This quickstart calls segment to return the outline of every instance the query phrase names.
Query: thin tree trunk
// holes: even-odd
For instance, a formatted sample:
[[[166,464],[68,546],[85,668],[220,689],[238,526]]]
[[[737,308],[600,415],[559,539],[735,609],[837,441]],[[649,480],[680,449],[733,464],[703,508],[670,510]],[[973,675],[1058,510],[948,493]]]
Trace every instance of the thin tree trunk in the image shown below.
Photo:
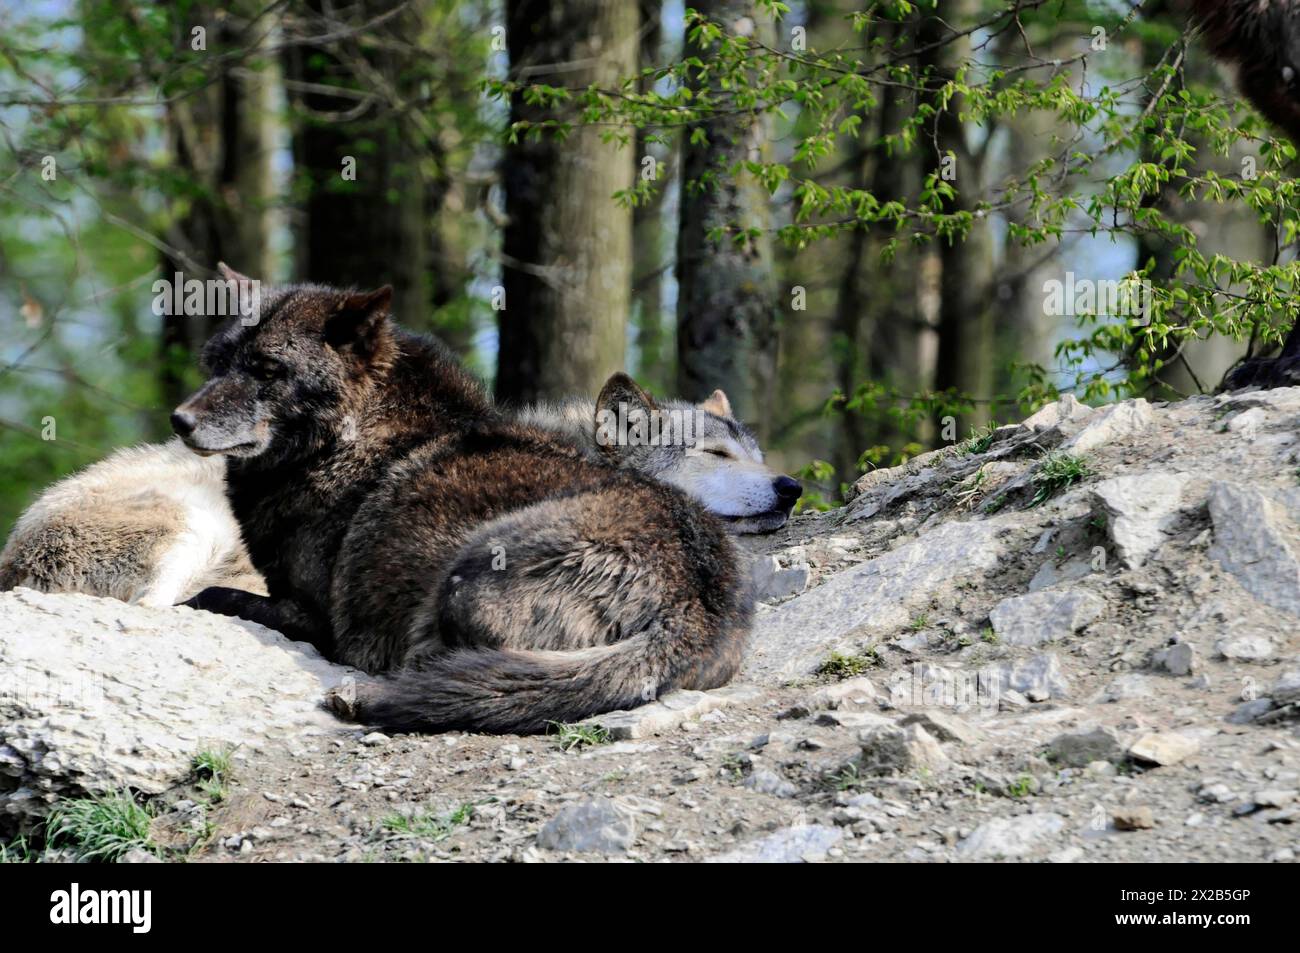
[[[287,51],[289,77],[299,83],[362,89],[377,93],[381,99],[353,117],[356,100],[312,90],[292,93],[296,115],[293,142],[297,189],[303,197],[297,229],[298,274],[306,279],[334,285],[368,288],[390,283],[394,288],[394,314],[402,323],[419,328],[427,324],[429,295],[426,271],[428,230],[418,137],[413,134],[403,110],[394,108],[394,101],[404,104],[418,92],[418,65],[391,48],[380,49],[363,34],[323,46],[294,46]],[[376,34],[398,39],[418,37],[422,25],[417,5],[374,27]],[[399,5],[399,0],[363,0],[351,9],[355,23],[372,19]],[[327,0],[310,0],[308,7],[317,14],[328,7]]]
[[[499,341],[496,396],[503,401],[519,403],[580,393],[595,395],[608,375],[624,366],[631,281],[632,213],[614,201],[613,193],[632,187],[633,155],[601,140],[600,129],[576,125],[562,142],[547,131],[539,138],[524,137],[507,148],[503,161],[507,222],[503,240],[505,308],[499,312]],[[507,39],[513,74],[522,84],[540,83],[580,90],[592,84],[611,87],[636,69],[638,11],[635,3],[597,0],[507,0]],[[512,96],[511,121],[539,121],[548,113],[525,103],[521,91]]]
[[[698,401],[719,387],[728,394],[736,414],[756,427],[761,439],[770,429],[772,387],[774,382],[777,337],[769,196],[761,184],[743,171],[735,177],[723,175],[705,192],[689,188],[708,172],[727,170],[741,160],[759,156],[767,139],[767,122],[739,114],[727,114],[702,123],[706,143],[691,144],[687,135],[683,142],[683,182],[677,262],[679,289],[677,320],[678,390],[681,396]],[[693,6],[731,31],[746,28],[758,30],[760,39],[770,41],[770,19],[750,0],[709,0]],[[729,233],[716,243],[707,236],[712,229],[757,229],[757,237],[738,245]],[[709,51],[688,48],[686,53],[707,58]]]

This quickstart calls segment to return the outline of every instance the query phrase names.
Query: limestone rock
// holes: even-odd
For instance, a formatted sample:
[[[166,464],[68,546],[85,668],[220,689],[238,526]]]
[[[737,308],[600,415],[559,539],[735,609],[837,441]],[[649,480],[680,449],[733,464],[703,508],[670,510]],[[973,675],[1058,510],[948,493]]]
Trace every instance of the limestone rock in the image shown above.
[[[1128,753],[1131,759],[1139,762],[1160,766],[1166,766],[1178,763],[1199,751],[1200,742],[1193,737],[1176,732],[1149,733],[1137,740],[1130,748]]]
[[[587,719],[584,723],[598,725],[606,729],[614,740],[635,740],[663,733],[714,710],[753,697],[753,690],[743,685],[734,684],[724,688],[708,692],[685,690],[673,691],[634,709],[610,712]]]
[[[634,843],[637,834],[633,811],[605,798],[592,798],[562,807],[543,827],[537,837],[538,846],[546,849],[584,853],[616,854],[624,852]]]
[[[1095,500],[1106,516],[1106,530],[1123,564],[1129,569],[1139,566],[1160,547],[1165,538],[1165,531],[1175,518],[1181,506],[1184,490],[1192,478],[1186,474],[1153,471],[1108,479],[1094,486],[1092,492]]]
[[[1080,402],[1071,394],[1065,394],[1057,401],[1043,407],[1021,422],[1021,426],[1033,430],[1045,430],[1062,424],[1080,423],[1094,413],[1094,409]]]
[[[957,851],[963,859],[977,861],[1022,857],[1033,852],[1062,831],[1065,826],[1065,818],[1056,813],[1034,813],[1007,818],[996,818],[982,824],[958,844]]]
[[[17,816],[20,827],[46,812],[57,797],[111,792],[128,787],[147,794],[160,793],[190,774],[192,758],[203,749],[235,747],[250,751],[293,745],[349,728],[320,707],[324,694],[357,672],[325,661],[314,648],[253,623],[181,607],[151,608],[83,595],[49,595],[21,589],[0,594],[0,784],[0,812]]]
[[[1124,747],[1115,731],[1107,727],[1097,726],[1086,731],[1082,730],[1064,733],[1053,739],[1047,746],[1047,754],[1054,762],[1071,767],[1083,767],[1097,761],[1113,763],[1124,760]]]
[[[1214,541],[1209,554],[1237,578],[1241,585],[1263,603],[1300,616],[1300,564],[1293,543],[1297,535],[1279,506],[1257,489],[1221,481],[1212,484],[1209,495],[1209,509],[1213,524]]]
[[[1043,643],[1059,641],[1094,621],[1105,610],[1106,604],[1100,597],[1082,590],[1043,590],[1022,596],[1011,597],[1001,601],[990,613],[990,619],[1000,642],[1014,646],[1033,647]]]
[[[786,863],[815,862],[825,859],[827,852],[842,841],[843,833],[834,827],[812,824],[781,829],[761,839],[732,851],[706,859],[710,863]]]
[[[800,548],[798,552],[790,552],[780,555],[759,556],[754,559],[751,570],[756,599],[764,602],[775,601],[801,592],[806,588],[810,575],[810,567]]]
[[[915,723],[904,728],[886,727],[869,729],[861,733],[862,756],[859,769],[872,774],[908,774],[920,771],[940,771],[950,763],[939,743],[923,728]]]
[[[1088,416],[1082,428],[1064,443],[1064,449],[1074,453],[1086,453],[1094,450],[1109,442],[1143,432],[1152,426],[1154,418],[1151,406],[1145,399],[1138,398],[1102,408]]]

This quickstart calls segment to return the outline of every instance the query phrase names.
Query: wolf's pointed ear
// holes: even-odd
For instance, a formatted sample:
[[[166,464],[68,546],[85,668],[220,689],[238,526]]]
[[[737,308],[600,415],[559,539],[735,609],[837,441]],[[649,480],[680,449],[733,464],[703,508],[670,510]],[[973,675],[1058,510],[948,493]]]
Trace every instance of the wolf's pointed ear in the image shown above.
[[[698,405],[701,410],[722,417],[733,417],[733,412],[726,394],[720,389],[716,389],[707,399]]]
[[[603,386],[596,400],[595,413],[595,440],[597,448],[608,460],[617,463],[632,451],[627,432],[629,424],[635,429],[637,418],[641,418],[643,428],[648,414],[658,408],[652,396],[638,385],[630,376],[622,372],[617,372],[610,377]]]
[[[372,353],[376,342],[389,313],[393,289],[388,284],[374,291],[349,293],[339,301],[334,311],[326,320],[324,330],[326,343],[338,351],[351,353],[364,357]]]
[[[217,267],[218,272],[224,280],[240,283],[250,283],[254,280],[236,271],[224,262],[218,262]]]

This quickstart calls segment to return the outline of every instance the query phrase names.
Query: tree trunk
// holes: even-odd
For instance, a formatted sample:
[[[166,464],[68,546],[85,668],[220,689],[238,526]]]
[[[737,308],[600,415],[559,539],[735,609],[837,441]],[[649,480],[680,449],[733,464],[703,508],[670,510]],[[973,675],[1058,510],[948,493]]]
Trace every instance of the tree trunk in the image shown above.
[[[380,48],[374,38],[409,39],[420,36],[421,15],[414,5],[363,33],[323,45],[290,46],[286,55],[295,115],[293,142],[297,192],[302,198],[297,228],[298,276],[331,285],[371,288],[386,284],[394,286],[394,314],[401,323],[420,329],[427,325],[430,298],[426,271],[428,226],[425,207],[425,185],[420,174],[420,140],[410,128],[410,101],[418,92],[418,66],[396,48]],[[351,7],[353,23],[369,21],[400,5],[399,0],[363,0]],[[357,98],[326,93],[299,84],[341,87],[375,95],[376,99],[362,108]],[[312,0],[306,5],[316,15],[333,6],[325,0]],[[326,30],[319,21],[307,27],[316,34]]]
[[[759,156],[767,139],[767,122],[740,114],[725,114],[701,123],[707,142],[691,145],[689,135],[683,137],[683,179],[677,261],[679,289],[677,316],[678,391],[682,397],[700,401],[718,387],[727,392],[737,416],[751,423],[763,439],[770,429],[771,393],[775,377],[776,331],[769,196],[761,184],[743,171],[735,178],[723,175],[706,192],[693,191],[689,186],[710,171],[724,171],[744,159]],[[733,32],[744,23],[762,35],[771,21],[751,0],[700,0],[694,7]],[[718,243],[707,238],[710,229],[758,229],[758,237],[737,245],[729,232]],[[707,59],[710,51],[688,48],[686,53]]]
[[[241,66],[224,70],[213,84],[193,95],[168,104],[166,125],[173,168],[195,188],[183,212],[168,229],[166,239],[176,253],[162,256],[163,278],[171,282],[179,271],[185,280],[213,278],[218,260],[256,276],[271,272],[271,205],[275,196],[272,163],[274,144],[273,92],[279,76],[273,58],[253,55]],[[170,407],[180,402],[192,388],[196,354],[226,316],[171,314],[163,315],[161,379],[163,397]],[[266,46],[265,25],[246,27],[247,20],[230,17],[219,21],[211,8],[199,6],[177,22],[177,44],[190,45],[195,27],[203,27],[208,51]],[[246,17],[253,12],[237,4],[235,10]]]
[[[601,140],[601,129],[576,125],[562,142],[549,132],[536,139],[525,136],[507,148],[503,163],[507,221],[503,241],[505,307],[499,313],[499,342],[496,396],[506,402],[521,403],[579,393],[595,395],[609,374],[624,367],[631,280],[632,213],[614,201],[613,193],[632,187],[633,155]],[[522,84],[539,83],[581,90],[592,84],[611,87],[636,69],[638,9],[635,3],[597,0],[507,0],[507,38],[512,74]],[[539,121],[549,112],[527,104],[521,91],[511,101],[511,121]]]
[[[973,412],[958,423],[958,440],[989,419],[989,404],[981,402],[992,396],[993,321],[988,299],[993,273],[992,242],[987,217],[974,220],[965,240],[938,239],[941,267],[939,317],[939,343],[935,374],[935,389],[976,399]],[[956,197],[947,204],[945,212],[972,211],[982,191],[980,159],[967,141],[965,128],[959,118],[960,103],[955,98],[937,118],[938,152],[934,160],[938,167],[946,153],[952,153]],[[936,16],[925,17],[917,42],[921,47],[943,43],[920,56],[922,66],[932,69],[931,88],[938,90],[972,54],[969,37],[952,38],[951,30]],[[947,22],[962,23],[973,22],[979,8],[977,0],[957,0]]]

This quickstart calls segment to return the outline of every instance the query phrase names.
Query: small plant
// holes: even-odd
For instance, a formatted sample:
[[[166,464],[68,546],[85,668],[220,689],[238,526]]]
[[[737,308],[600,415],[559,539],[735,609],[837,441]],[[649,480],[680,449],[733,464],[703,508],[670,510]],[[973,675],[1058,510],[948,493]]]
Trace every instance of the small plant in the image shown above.
[[[1031,479],[1037,490],[1029,505],[1031,507],[1037,506],[1088,476],[1090,471],[1086,462],[1081,456],[1062,451],[1053,451],[1045,456]]]
[[[820,676],[841,680],[859,676],[872,667],[879,664],[879,658],[873,647],[860,654],[849,654],[833,651],[818,668],[816,674]]]
[[[1008,784],[1006,790],[1007,795],[1012,798],[1023,798],[1033,793],[1034,785],[1034,779],[1029,775],[1022,775],[1014,781]]]
[[[555,737],[558,745],[562,751],[581,750],[582,748],[609,744],[612,739],[608,730],[602,726],[587,724],[568,724],[557,722],[551,722],[547,732]]]
[[[1005,507],[1008,501],[1008,497],[1005,493],[985,503],[983,508],[985,513],[989,515],[995,514]]]
[[[0,864],[21,863],[35,863],[40,853],[33,849],[26,836],[20,835],[10,842],[6,843],[0,843]]]
[[[969,439],[958,445],[958,453],[962,455],[975,455],[984,453],[989,449],[993,442],[996,426],[991,423],[974,431]]]
[[[225,800],[228,794],[227,784],[232,775],[231,750],[201,752],[193,759],[191,769],[198,782],[199,789],[214,803]]]
[[[440,815],[427,812],[420,812],[412,815],[394,814],[385,817],[381,822],[382,827],[394,837],[401,838],[415,838],[438,841],[450,836],[455,829],[468,823],[477,805],[473,803],[464,803],[450,813]]]
[[[986,467],[981,466],[976,472],[955,483],[949,491],[954,506],[961,509],[969,508],[983,490],[987,477]]]
[[[828,785],[834,790],[840,792],[856,789],[862,786],[865,780],[861,775],[857,764],[848,764],[839,771],[829,776]]]
[[[99,861],[110,862],[137,848],[156,853],[156,848],[150,838],[152,816],[149,810],[135,801],[129,791],[107,796],[66,800],[58,804],[46,823],[45,834],[48,846],[70,848],[81,862]]]
[[[909,623],[908,628],[910,631],[917,632],[927,628],[929,624],[928,613],[921,613]]]
[[[981,630],[981,641],[991,645],[996,645],[999,641],[996,633],[990,625]]]

